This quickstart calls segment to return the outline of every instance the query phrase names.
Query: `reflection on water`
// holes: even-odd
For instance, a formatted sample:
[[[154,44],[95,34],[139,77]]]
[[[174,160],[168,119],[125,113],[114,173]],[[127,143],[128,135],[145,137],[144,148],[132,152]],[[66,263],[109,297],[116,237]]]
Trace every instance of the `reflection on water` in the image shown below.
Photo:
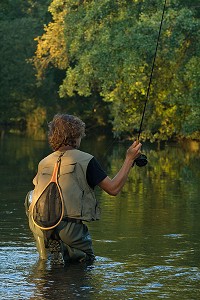
[[[82,299],[90,299],[90,292],[95,293],[95,288],[91,282],[91,267],[80,264],[76,264],[63,267],[57,266],[51,266],[47,263],[40,261],[33,266],[32,271],[28,279],[29,282],[35,286],[32,297],[30,299],[67,299],[76,299],[80,297]]]
[[[199,299],[199,290],[200,272],[198,267],[190,267],[186,265],[176,266],[176,262],[158,264],[159,258],[153,262],[148,261],[148,256],[138,255],[132,255],[131,258],[132,263],[126,261],[118,263],[116,255],[115,261],[105,257],[98,257],[95,263],[90,266],[79,264],[72,264],[65,267],[53,266],[48,262],[38,261],[33,247],[25,248],[16,247],[12,248],[7,247],[1,250],[0,255],[2,264],[1,287],[0,288],[2,299],[30,299],[34,300],[57,299],[121,299],[155,299],[159,298],[172,299]]]
[[[77,264],[64,267],[52,265],[48,262],[38,261],[38,255],[31,235],[28,229],[23,203],[25,195],[32,187],[31,181],[35,174],[38,161],[50,151],[45,142],[29,140],[24,137],[5,136],[1,143],[0,161],[1,185],[0,194],[1,198],[0,221],[1,234],[0,241],[1,279],[0,295],[2,299],[30,299],[34,300],[53,299],[130,299],[200,299],[200,293],[200,249],[200,204],[199,200],[200,188],[199,181],[200,175],[199,148],[198,144],[187,145],[165,144],[158,151],[155,145],[144,145],[144,153],[148,156],[149,164],[144,168],[133,168],[131,175],[123,191],[118,197],[114,198],[97,189],[98,197],[101,201],[102,211],[102,217],[101,221],[89,224],[97,260],[91,265]],[[106,139],[101,139],[83,142],[83,148],[86,152],[92,150],[96,157],[101,160],[104,167],[111,176],[115,173],[123,159],[127,147],[123,144],[116,144],[110,149]],[[104,157],[105,149],[109,149]]]

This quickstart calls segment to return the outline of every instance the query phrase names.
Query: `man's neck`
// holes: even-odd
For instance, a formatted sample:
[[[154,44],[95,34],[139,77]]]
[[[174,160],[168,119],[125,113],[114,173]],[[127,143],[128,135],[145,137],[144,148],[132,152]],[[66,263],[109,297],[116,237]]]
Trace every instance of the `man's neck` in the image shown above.
[[[63,152],[64,151],[76,149],[69,145],[62,145],[58,150],[58,151]]]

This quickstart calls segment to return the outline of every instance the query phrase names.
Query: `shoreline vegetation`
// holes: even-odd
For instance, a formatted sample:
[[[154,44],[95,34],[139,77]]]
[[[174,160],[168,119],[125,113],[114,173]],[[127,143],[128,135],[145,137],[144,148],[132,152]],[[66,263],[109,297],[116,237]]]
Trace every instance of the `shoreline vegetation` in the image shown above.
[[[164,1],[130,1],[94,0],[82,1],[32,0],[28,1],[18,0],[0,2],[0,36],[1,42],[0,57],[1,79],[0,96],[0,131],[2,136],[4,130],[17,134],[24,133],[34,138],[45,139],[45,131],[48,123],[56,112],[62,112],[77,115],[86,123],[88,133],[95,132],[101,135],[107,134],[120,140],[127,140],[137,135],[144,105],[163,7]],[[162,141],[182,141],[189,140],[200,141],[200,14],[198,0],[174,0],[167,1],[152,81],[149,99],[147,103],[141,137],[141,141],[157,142]]]
[[[4,140],[5,137],[12,136],[26,137],[36,141],[47,142],[47,130],[48,130],[47,126],[39,128],[37,127],[31,127],[27,128],[27,127],[20,123],[19,127],[16,123],[15,126],[9,125],[4,126],[0,125],[0,140]],[[151,141],[147,139],[143,140],[139,140],[144,144],[151,145],[155,145],[158,150],[164,145],[169,143],[174,144],[178,144],[182,145],[184,149],[190,150],[197,153],[200,151],[200,139],[196,138],[186,137],[180,136],[182,137],[174,137],[164,140],[159,140]],[[123,137],[125,138],[119,137],[114,137],[112,130],[108,130],[105,128],[99,128],[96,130],[86,128],[86,135],[88,139],[95,140],[109,140],[113,143],[128,143],[133,141],[137,139],[138,133],[136,132],[129,136]]]

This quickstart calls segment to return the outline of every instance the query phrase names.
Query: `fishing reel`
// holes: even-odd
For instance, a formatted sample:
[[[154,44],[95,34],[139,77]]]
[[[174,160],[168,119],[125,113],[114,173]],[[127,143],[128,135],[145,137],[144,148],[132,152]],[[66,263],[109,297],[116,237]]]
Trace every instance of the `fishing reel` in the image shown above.
[[[132,166],[134,166],[135,163],[138,167],[143,167],[144,166],[148,163],[147,156],[143,154],[139,154],[141,155],[136,159],[134,161]]]

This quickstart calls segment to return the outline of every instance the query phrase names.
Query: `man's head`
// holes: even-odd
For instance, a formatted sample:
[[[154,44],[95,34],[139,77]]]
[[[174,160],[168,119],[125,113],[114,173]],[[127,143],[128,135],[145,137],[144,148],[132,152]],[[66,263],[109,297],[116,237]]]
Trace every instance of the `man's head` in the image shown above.
[[[51,122],[48,124],[49,128],[48,137],[49,143],[53,150],[55,151],[59,149],[62,145],[68,145],[74,147],[72,148],[76,148],[78,147],[80,143],[80,139],[85,136],[85,123],[79,119],[79,118],[72,115],[64,114],[56,114]]]

